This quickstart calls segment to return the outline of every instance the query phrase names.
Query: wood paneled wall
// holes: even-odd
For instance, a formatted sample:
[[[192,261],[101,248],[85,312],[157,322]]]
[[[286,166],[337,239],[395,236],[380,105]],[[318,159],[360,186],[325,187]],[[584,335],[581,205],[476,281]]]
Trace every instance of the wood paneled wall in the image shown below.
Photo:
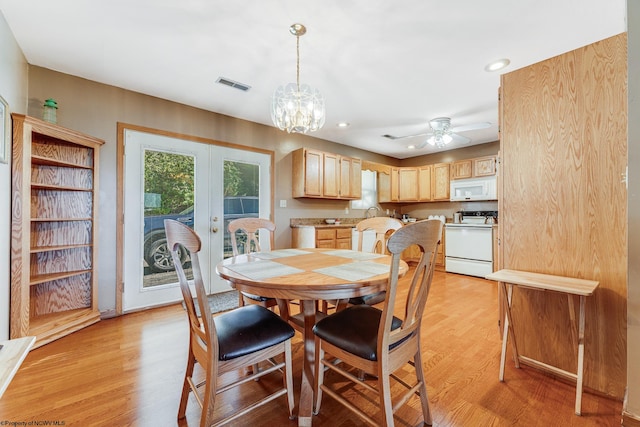
[[[503,268],[515,269],[599,280],[601,285],[587,303],[585,366],[585,387],[622,400],[626,383],[627,191],[622,180],[627,162],[627,34],[616,36],[504,75],[501,80],[501,169],[502,197],[500,203],[501,256]],[[514,293],[514,322],[521,354],[575,372],[577,357],[570,340],[566,295],[521,290]]]

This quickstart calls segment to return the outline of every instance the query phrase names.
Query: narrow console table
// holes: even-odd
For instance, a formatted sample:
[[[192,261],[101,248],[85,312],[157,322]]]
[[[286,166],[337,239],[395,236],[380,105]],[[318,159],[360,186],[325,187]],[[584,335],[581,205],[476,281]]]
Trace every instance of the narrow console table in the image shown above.
[[[576,380],[576,390],[575,413],[580,416],[583,382],[584,352],[585,307],[586,297],[592,295],[600,283],[596,281],[521,271],[504,269],[492,273],[486,276],[486,279],[497,281],[505,315],[499,377],[500,381],[504,381],[504,372],[506,356],[507,340],[510,335],[516,368],[519,368],[520,361],[538,368],[546,370],[558,375]],[[577,346],[577,372],[573,373],[518,354],[516,340],[511,313],[513,285],[535,290],[567,293],[571,326],[571,336],[573,344]],[[576,329],[576,323],[573,297],[579,297],[579,321]]]
[[[32,336],[24,337],[0,342],[1,347],[0,350],[0,397],[1,397],[31,348],[34,345],[36,337]]]

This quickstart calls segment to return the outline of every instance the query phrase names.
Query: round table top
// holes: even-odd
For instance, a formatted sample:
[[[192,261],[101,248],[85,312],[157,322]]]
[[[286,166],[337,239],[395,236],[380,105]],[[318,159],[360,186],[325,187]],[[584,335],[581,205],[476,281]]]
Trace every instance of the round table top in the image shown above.
[[[239,290],[268,297],[294,299],[343,299],[375,293],[385,289],[390,271],[391,256],[341,249],[286,249],[235,256],[224,260],[217,265],[216,270],[221,277],[229,281]],[[407,263],[400,260],[400,276],[408,271]]]

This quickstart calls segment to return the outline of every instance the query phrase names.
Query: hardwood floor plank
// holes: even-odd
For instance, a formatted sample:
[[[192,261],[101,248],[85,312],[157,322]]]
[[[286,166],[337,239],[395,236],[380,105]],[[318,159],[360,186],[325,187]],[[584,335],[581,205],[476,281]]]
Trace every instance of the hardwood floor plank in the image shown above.
[[[178,304],[102,321],[30,352],[0,402],[0,420],[13,422],[52,421],[64,422],[64,426],[198,426],[200,411],[194,399],[189,402],[186,419],[178,424],[176,418],[186,361],[188,325],[186,314]],[[586,392],[583,396],[583,416],[574,416],[575,385],[555,379],[530,367],[515,369],[509,352],[504,384],[498,381],[500,338],[497,326],[497,292],[495,283],[480,279],[436,271],[422,329],[423,359],[434,426],[620,426],[622,403]],[[229,414],[248,401],[256,400],[269,389],[281,385],[278,375],[269,375],[258,382],[250,382],[242,386],[240,391],[231,391],[218,398],[219,412]],[[288,420],[285,399],[281,397],[230,425],[245,426],[297,426],[297,420]],[[315,426],[361,426],[362,422],[325,395],[320,414],[312,418]],[[395,419],[398,426],[419,426],[422,422],[418,398],[412,398],[398,413]],[[298,392],[301,379],[302,343],[298,334],[293,342],[294,386]],[[359,391],[349,390],[348,395],[373,414],[379,405]],[[338,377],[329,373],[325,380],[334,382]],[[399,376],[412,377],[408,369]]]

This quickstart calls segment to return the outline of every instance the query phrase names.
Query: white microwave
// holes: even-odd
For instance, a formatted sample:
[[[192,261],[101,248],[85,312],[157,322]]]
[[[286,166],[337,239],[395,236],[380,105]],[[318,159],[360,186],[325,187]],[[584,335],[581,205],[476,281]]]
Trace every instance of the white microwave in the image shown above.
[[[491,200],[497,200],[497,177],[494,175],[488,177],[452,180],[450,183],[450,201],[468,201]]]

